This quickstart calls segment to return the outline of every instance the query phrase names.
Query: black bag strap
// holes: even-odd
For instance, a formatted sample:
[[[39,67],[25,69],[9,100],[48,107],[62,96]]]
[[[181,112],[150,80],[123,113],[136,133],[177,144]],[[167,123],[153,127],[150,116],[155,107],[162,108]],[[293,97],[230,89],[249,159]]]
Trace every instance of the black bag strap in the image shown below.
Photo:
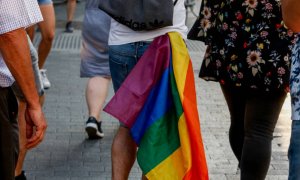
[[[179,0],[175,0],[174,5],[175,6],[178,1]]]

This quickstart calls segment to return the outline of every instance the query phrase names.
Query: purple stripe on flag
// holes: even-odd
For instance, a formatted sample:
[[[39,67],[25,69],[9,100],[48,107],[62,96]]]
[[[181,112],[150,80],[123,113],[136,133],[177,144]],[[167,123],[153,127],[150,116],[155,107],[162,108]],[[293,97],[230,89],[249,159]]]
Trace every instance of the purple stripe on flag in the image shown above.
[[[122,122],[128,127],[131,128],[139,113],[145,103],[150,92],[153,87],[160,79],[164,71],[169,65],[169,61],[165,61],[170,59],[170,44],[168,35],[163,35],[153,41],[149,47],[125,80],[119,89],[103,110],[115,117]]]

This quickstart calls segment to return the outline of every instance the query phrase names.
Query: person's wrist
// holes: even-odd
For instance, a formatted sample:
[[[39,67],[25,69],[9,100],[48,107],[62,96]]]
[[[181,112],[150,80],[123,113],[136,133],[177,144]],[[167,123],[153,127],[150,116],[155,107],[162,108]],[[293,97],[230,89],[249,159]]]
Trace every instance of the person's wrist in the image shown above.
[[[41,110],[41,106],[39,102],[39,98],[38,97],[36,98],[29,98],[31,99],[27,100],[27,104],[30,109]]]

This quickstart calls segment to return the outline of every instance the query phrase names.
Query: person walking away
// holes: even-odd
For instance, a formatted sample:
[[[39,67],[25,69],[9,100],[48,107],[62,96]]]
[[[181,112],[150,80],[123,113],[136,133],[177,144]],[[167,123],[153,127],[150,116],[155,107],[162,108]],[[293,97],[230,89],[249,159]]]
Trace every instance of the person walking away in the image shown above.
[[[288,180],[299,180],[300,178],[300,137],[300,91],[299,86],[300,88],[299,80],[300,82],[300,39],[298,33],[298,38],[293,50],[292,55],[290,85],[290,90],[292,110],[292,118],[291,116],[292,121],[291,134],[290,142],[288,154],[289,162],[289,175]],[[295,0],[282,0],[282,10],[284,22],[287,26],[289,28],[294,32],[300,33],[300,2]]]
[[[16,82],[14,82],[13,86],[12,84],[12,89],[18,101],[18,115],[17,117],[19,129],[19,152],[18,159],[15,170],[15,180],[26,180],[26,177],[25,172],[23,169],[23,165],[28,150],[26,146],[26,124],[25,122],[26,114],[25,112],[27,104],[23,94],[20,88]],[[39,100],[42,107],[43,104],[45,95],[44,94],[44,90],[38,65],[38,54],[29,37],[28,38],[28,42],[30,50],[31,60],[35,79],[36,87],[39,96]]]
[[[51,49],[53,40],[55,35],[55,14],[52,0],[37,0],[38,3],[43,17],[44,21],[40,22],[37,24],[40,30],[42,38],[38,46],[39,67],[40,69],[44,88],[47,89],[51,87],[51,84],[47,76],[46,72],[47,70],[43,68],[48,56]],[[32,26],[26,29],[28,34],[30,37],[31,41],[33,41],[35,34],[35,25]]]
[[[188,38],[203,41],[208,46],[204,57],[199,76],[206,80],[219,82],[229,110],[231,122],[229,132],[229,140],[231,148],[238,161],[241,180],[264,180],[267,174],[271,157],[271,147],[275,126],[289,87],[290,63],[291,49],[296,36],[284,26],[281,13],[281,6],[279,1],[274,0],[256,1],[258,0],[230,1],[217,1],[203,0],[200,12],[200,16],[197,20],[189,33]]]
[[[86,3],[85,11],[82,29],[82,46],[80,54],[81,58],[80,77],[85,78],[89,78],[87,83],[85,96],[88,109],[88,118],[85,129],[88,135],[89,139],[98,139],[103,137],[104,133],[101,126],[102,120],[101,115],[102,111],[108,92],[109,86],[111,82],[111,77],[109,68],[108,49],[108,40],[110,25],[110,17],[105,13],[98,8],[99,0],[87,0]]]
[[[153,39],[166,33],[174,31],[180,33],[184,39],[186,38],[187,28],[185,24],[185,15],[186,13],[184,5],[184,0],[178,0],[174,7],[173,20],[173,25],[155,30],[149,31],[134,31],[112,19],[109,37],[109,63],[112,79],[114,90],[116,92],[130,72],[147,49]],[[129,174],[135,160],[137,147],[130,134],[130,130],[128,128],[121,124],[117,131],[112,144],[112,180],[119,180],[128,179]]]
[[[76,4],[77,4],[76,0],[67,0],[67,21],[65,29],[66,34],[67,33],[73,33],[74,29],[72,22],[73,20],[74,15],[76,8]]]

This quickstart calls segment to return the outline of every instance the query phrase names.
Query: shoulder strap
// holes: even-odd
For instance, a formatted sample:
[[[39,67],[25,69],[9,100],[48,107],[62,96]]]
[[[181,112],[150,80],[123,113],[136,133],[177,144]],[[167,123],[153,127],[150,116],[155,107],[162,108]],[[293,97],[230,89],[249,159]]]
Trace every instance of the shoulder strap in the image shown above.
[[[179,0],[175,0],[174,5],[175,6],[178,1]]]

